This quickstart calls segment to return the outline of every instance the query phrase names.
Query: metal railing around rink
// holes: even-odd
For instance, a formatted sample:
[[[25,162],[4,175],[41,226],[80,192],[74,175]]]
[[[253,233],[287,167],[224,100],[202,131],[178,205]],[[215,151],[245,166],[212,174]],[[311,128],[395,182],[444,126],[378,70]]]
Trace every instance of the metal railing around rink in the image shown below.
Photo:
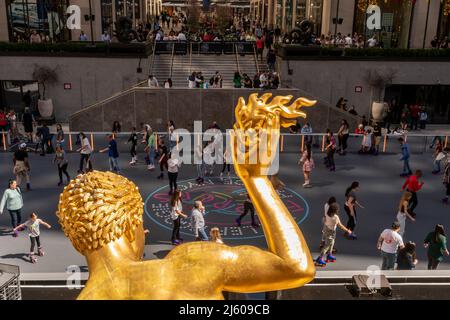
[[[398,138],[403,137],[408,144],[410,148],[411,153],[426,153],[438,136],[444,148],[449,147],[449,134],[437,134],[429,135],[409,133],[404,135],[394,134],[386,134],[381,136],[380,147],[380,153],[397,153],[401,151],[398,145]],[[312,144],[315,149],[325,153],[327,134],[323,133],[306,134],[298,133],[280,133],[280,152],[297,152],[304,151],[308,137],[312,137]],[[94,152],[98,149],[106,147],[108,144],[106,137],[112,132],[84,132],[90,141],[91,147]],[[2,131],[0,134],[0,151],[4,152],[15,151],[19,144],[26,142],[23,137],[14,143],[12,143],[9,132]],[[64,149],[68,152],[76,152],[80,146],[78,138],[79,132],[68,132],[64,134]],[[350,134],[348,142],[348,151],[356,151],[360,149],[362,142],[363,134]],[[124,146],[132,132],[122,132],[114,134],[119,146],[121,152],[125,150]],[[180,134],[174,133],[175,141],[174,145],[178,146],[178,142],[186,134]],[[168,132],[155,132],[157,137],[164,137],[167,142]],[[52,141],[54,147],[56,144],[56,133],[52,133],[53,138]],[[187,134],[199,137],[205,133],[194,133]],[[336,144],[338,141],[337,134],[335,134]],[[224,142],[226,133],[222,133],[224,136]],[[139,137],[143,136],[137,132]],[[143,144],[138,143],[138,146]]]

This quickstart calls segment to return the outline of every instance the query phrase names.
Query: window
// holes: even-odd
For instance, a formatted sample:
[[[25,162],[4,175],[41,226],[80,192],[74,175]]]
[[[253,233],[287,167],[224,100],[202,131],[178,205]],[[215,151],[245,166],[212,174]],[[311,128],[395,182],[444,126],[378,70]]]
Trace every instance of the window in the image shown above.
[[[322,22],[323,4],[323,0],[297,0],[296,15],[297,22],[300,22],[306,19],[313,23],[313,32],[320,35],[321,33]]]
[[[102,32],[106,31],[111,35],[113,31],[112,29],[113,25],[112,6],[112,0],[102,0],[101,5],[101,10]]]
[[[383,0],[357,0],[356,3],[354,26],[354,32],[363,35],[367,40],[375,34],[377,38],[382,44],[384,48],[408,48],[409,44],[410,28],[413,8],[415,0],[381,1]],[[381,30],[370,30],[366,28],[366,23],[368,16],[366,12],[368,5],[376,5],[380,7],[381,11]]]
[[[438,40],[442,40],[450,35],[450,0],[443,0],[441,4],[440,15],[439,19],[438,32]]]
[[[35,30],[40,34],[47,37],[52,41],[62,41],[70,39],[70,32],[65,28],[66,16],[66,11],[68,4],[68,0],[55,0],[51,1],[33,0],[7,0],[6,4],[10,38],[12,42],[28,41],[32,31]]]
[[[285,16],[286,26],[286,30],[289,31],[292,29],[293,8],[293,0],[286,0],[285,3]]]

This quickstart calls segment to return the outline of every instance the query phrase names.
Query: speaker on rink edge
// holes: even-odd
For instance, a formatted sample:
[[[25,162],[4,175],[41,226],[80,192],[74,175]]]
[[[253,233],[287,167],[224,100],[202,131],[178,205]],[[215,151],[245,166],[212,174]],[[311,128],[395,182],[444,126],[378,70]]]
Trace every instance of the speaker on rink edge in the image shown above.
[[[392,288],[388,280],[385,275],[379,275],[379,287],[371,287],[369,284],[370,280],[368,275],[363,275],[353,275],[352,280],[351,289],[355,295],[359,297],[364,296],[372,296],[377,293],[382,295],[388,297],[392,296]]]

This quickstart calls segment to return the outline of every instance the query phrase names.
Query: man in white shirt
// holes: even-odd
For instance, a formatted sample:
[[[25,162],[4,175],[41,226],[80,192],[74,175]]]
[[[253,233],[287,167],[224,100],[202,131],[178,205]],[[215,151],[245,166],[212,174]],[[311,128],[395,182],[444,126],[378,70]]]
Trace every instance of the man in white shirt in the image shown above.
[[[348,34],[345,38],[345,47],[347,48],[351,48],[353,44],[353,40],[350,34]]]
[[[378,240],[377,249],[381,250],[382,262],[382,270],[393,270],[396,262],[398,249],[404,248],[403,240],[400,234],[398,233],[400,229],[400,223],[396,220],[392,225],[391,229],[385,229],[381,234]]]
[[[110,41],[111,43],[111,38],[107,31],[106,31],[102,34],[101,39],[101,41],[109,43]]]
[[[148,87],[153,88],[158,88],[159,86],[158,80],[152,75],[150,75],[148,81]]]
[[[373,48],[377,46],[377,40],[375,35],[367,41],[369,48]]]
[[[192,211],[191,218],[192,219],[191,224],[197,241],[207,241],[209,240],[207,235],[205,231],[205,221],[204,219],[205,209],[201,201],[195,201],[194,207]]]
[[[187,40],[186,37],[184,33],[180,31],[177,37],[178,41],[185,41]]]

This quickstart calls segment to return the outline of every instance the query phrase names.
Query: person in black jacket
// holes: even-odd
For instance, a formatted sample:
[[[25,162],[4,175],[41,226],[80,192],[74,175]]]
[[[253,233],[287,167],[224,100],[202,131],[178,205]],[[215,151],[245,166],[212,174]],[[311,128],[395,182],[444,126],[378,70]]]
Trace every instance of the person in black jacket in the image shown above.
[[[26,107],[25,110],[23,117],[23,124],[25,133],[28,138],[29,142],[33,143],[33,128],[34,118],[31,112],[30,111],[29,107]]]
[[[399,250],[397,258],[397,270],[413,270],[418,262],[417,258],[416,257],[416,247],[415,243],[411,242],[409,242],[405,244],[404,248]]]

